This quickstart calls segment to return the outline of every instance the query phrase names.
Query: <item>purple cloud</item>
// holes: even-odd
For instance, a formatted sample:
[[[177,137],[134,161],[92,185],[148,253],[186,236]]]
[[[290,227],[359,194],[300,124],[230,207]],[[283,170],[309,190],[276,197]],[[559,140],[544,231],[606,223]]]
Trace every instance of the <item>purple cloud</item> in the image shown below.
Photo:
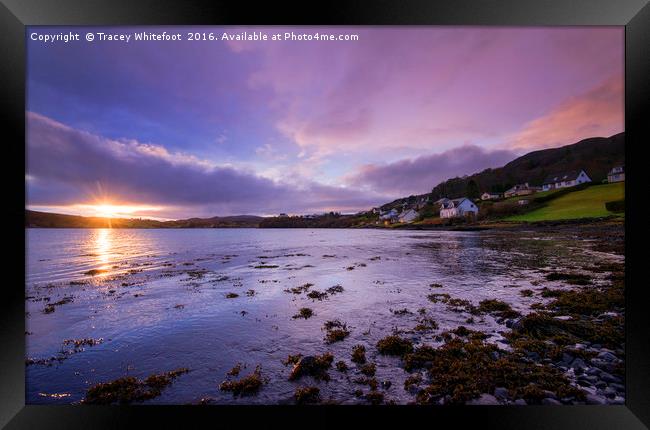
[[[28,204],[33,207],[72,205],[106,200],[123,204],[145,203],[173,208],[173,213],[209,216],[240,213],[261,214],[339,210],[353,211],[367,208],[382,201],[379,195],[341,187],[328,186],[309,181],[293,184],[278,182],[235,167],[216,165],[188,154],[171,152],[159,145],[123,140],[113,140],[75,129],[30,111],[27,115],[28,165]]]
[[[509,150],[487,150],[475,145],[465,145],[440,153],[401,160],[393,163],[381,165],[371,164],[361,167],[358,172],[349,178],[351,184],[358,186],[384,190],[398,196],[428,192],[436,185],[446,179],[477,172],[487,168],[499,167],[516,158],[518,154]]]

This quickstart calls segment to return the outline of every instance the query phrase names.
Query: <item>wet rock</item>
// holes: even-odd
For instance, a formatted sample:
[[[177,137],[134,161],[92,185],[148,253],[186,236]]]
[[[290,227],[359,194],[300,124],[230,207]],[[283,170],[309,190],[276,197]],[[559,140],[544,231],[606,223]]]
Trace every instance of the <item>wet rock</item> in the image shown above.
[[[539,361],[541,357],[540,356],[537,352],[531,351],[527,352],[527,357],[535,361]]]
[[[604,360],[611,362],[618,361],[618,359],[615,355],[610,352],[606,351],[603,351],[599,353],[597,357]]]
[[[392,386],[392,382],[387,380],[382,382],[382,388],[386,390],[387,389],[388,389]]]
[[[516,399],[513,403],[514,405],[521,406],[526,406],[527,404],[527,402],[523,399]]]
[[[595,384],[599,380],[597,376],[589,375],[580,375],[579,379],[585,380],[593,384]]]
[[[595,386],[596,387],[600,389],[605,389],[603,388],[607,387],[607,383],[603,381],[599,381],[594,384]]]
[[[625,392],[625,388],[624,385],[617,383],[612,383],[608,385],[622,394],[623,393]]]
[[[621,379],[606,372],[602,372],[600,375],[600,379],[608,383],[621,383],[622,381]]]
[[[470,405],[498,405],[499,403],[498,399],[494,396],[486,393],[482,393],[478,398],[467,401],[466,405],[467,404]]]
[[[597,395],[593,394],[587,394],[585,398],[586,403],[590,405],[601,405],[606,404],[606,403],[605,399]]]
[[[501,387],[496,387],[494,391],[494,396],[499,399],[504,400],[502,399],[506,399],[509,397],[507,388]]]
[[[513,320],[513,322],[509,328],[510,328],[515,331],[518,331],[523,329],[523,318],[518,318],[520,319]]]
[[[563,404],[559,401],[555,399],[551,398],[545,398],[541,400],[541,404],[546,405],[561,405]]]
[[[585,387],[589,387],[593,385],[592,384],[590,381],[587,380],[579,379],[577,381],[578,385]]]
[[[605,397],[612,399],[616,397],[617,393],[617,391],[611,387],[607,387],[602,392]]]
[[[329,378],[327,371],[331,366],[333,361],[333,355],[329,353],[326,353],[320,356],[306,356],[302,357],[297,361],[292,369],[289,380],[294,380],[298,379],[302,376],[309,375],[319,379],[328,380]]]
[[[587,367],[584,361],[580,358],[575,358],[571,363],[570,367],[574,369],[584,369]]]
[[[596,375],[594,376],[601,375],[599,374],[603,371],[596,367],[591,367],[587,369],[585,373],[588,375]]]
[[[542,390],[542,393],[548,398],[557,399],[557,397],[554,392],[547,390]]]
[[[598,359],[591,359],[591,363],[607,373],[612,373],[616,371],[616,366],[614,363],[608,362],[604,360]]]

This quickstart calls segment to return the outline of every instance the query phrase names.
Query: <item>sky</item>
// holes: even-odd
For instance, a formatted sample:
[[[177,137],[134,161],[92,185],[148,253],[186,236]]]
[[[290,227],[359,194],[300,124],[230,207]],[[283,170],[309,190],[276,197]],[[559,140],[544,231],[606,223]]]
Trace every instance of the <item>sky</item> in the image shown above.
[[[171,219],[241,214],[271,215],[279,213],[302,214],[330,211],[355,212],[413,194],[425,193],[446,179],[498,167],[529,151],[571,144],[585,138],[611,135],[624,131],[624,27],[435,27],[28,27],[27,34],[26,174],[27,208],[62,213]],[[134,41],[134,32],[181,33],[182,41]],[[359,36],[354,40],[284,40],[284,33]],[[85,40],[86,33],[131,34],[130,41]],[[265,34],[269,40],[221,40],[224,32],[231,38],[245,31]],[[43,42],[43,35],[80,33],[80,40]],[[187,41],[187,33],[213,33],[216,40]]]

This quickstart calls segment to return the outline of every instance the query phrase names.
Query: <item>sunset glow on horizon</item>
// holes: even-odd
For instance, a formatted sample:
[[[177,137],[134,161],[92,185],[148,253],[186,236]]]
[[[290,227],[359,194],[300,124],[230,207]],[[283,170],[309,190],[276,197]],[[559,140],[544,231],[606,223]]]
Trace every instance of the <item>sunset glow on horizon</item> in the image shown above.
[[[27,209],[108,218],[174,219],[245,214],[318,213],[334,210],[349,213],[365,210],[400,197],[427,192],[443,180],[501,166],[530,151],[567,145],[589,137],[607,137],[624,131],[624,27],[337,27],[336,32],[359,35],[358,40],[265,43],[236,41],[154,43],[78,42],[44,44],[27,38]],[[259,32],[284,32],[282,28],[255,27]],[[136,28],[118,27],[113,32],[133,32]],[[200,27],[201,32],[225,29]]]

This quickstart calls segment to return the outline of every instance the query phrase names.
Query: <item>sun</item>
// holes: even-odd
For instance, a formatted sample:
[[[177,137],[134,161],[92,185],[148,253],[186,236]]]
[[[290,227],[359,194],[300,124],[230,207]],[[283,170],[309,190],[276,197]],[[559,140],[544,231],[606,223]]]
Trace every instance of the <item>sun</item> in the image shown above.
[[[99,202],[95,204],[90,204],[76,205],[76,207],[82,211],[86,216],[91,216],[105,218],[127,218],[136,216],[140,213],[145,212],[160,211],[162,207],[143,205],[136,205],[118,204],[106,202]]]
[[[107,218],[114,218],[120,216],[121,214],[125,214],[129,212],[127,209],[129,207],[107,204],[101,204],[94,207],[95,213],[96,211],[97,216]]]

